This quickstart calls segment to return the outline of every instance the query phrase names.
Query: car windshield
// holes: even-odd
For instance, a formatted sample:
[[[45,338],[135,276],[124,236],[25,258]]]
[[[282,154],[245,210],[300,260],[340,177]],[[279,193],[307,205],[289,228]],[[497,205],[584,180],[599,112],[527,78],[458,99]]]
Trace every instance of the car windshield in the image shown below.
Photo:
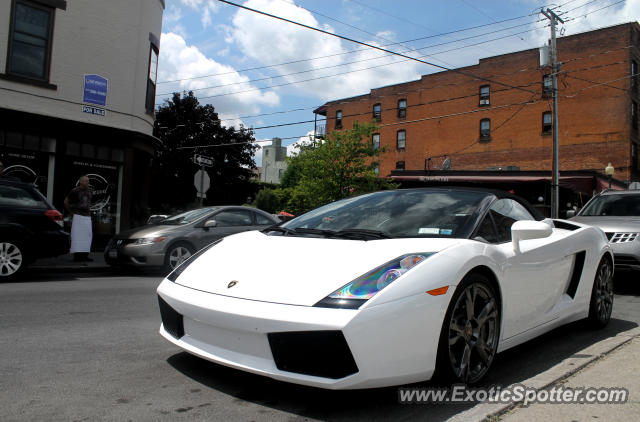
[[[377,192],[334,202],[306,213],[280,226],[277,230],[284,235],[306,234],[327,235],[346,234],[350,236],[362,235],[380,238],[397,237],[463,237],[469,230],[469,224],[473,224],[473,216],[481,201],[488,196],[487,192],[435,190],[419,189],[421,190],[401,190]]]
[[[604,195],[597,197],[586,206],[584,210],[580,214],[580,216],[640,216],[640,194],[621,194],[619,195]]]
[[[195,221],[199,219],[205,215],[215,210],[217,208],[202,208],[189,211],[172,216],[158,222],[158,224],[167,225],[183,225],[188,224]]]

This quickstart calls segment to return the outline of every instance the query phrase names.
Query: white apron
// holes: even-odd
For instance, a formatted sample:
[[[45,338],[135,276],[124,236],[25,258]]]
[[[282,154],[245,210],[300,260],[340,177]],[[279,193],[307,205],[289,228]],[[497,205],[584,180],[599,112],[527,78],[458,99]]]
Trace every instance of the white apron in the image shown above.
[[[71,246],[70,253],[88,253],[90,250],[92,239],[92,232],[91,217],[74,214],[73,216],[71,232]]]

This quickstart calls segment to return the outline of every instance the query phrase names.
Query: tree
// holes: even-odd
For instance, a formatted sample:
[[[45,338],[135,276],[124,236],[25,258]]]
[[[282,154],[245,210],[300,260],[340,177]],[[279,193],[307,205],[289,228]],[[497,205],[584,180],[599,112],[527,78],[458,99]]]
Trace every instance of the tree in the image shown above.
[[[356,122],[351,130],[334,131],[323,140],[316,139],[298,147],[298,151],[289,161],[289,166],[284,178],[288,184],[295,183],[295,187],[288,197],[287,210],[296,214],[327,203],[350,196],[381,189],[394,188],[398,186],[387,179],[379,178],[375,170],[379,163],[380,156],[387,149],[374,146],[371,138],[377,127],[375,123],[361,124]]]
[[[209,104],[202,106],[192,92],[182,94],[176,93],[158,109],[153,133],[164,143],[158,152],[153,168],[154,181],[151,196],[152,208],[184,208],[195,201],[196,191],[193,180],[195,172],[200,168],[191,161],[195,153],[213,158],[213,165],[206,169],[211,179],[211,187],[207,193],[206,204],[240,204],[246,202],[248,196],[255,196],[255,188],[251,180],[255,166],[253,155],[257,148],[252,130],[242,126],[238,129],[222,126],[214,107]]]

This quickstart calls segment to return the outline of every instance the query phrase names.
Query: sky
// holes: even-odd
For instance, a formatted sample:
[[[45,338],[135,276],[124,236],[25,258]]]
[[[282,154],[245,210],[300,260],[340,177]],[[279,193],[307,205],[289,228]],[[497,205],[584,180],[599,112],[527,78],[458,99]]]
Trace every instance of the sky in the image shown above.
[[[253,128],[259,145],[269,145],[274,137],[283,138],[283,144],[293,153],[295,143],[303,142],[314,129],[314,109],[329,101],[368,93],[374,88],[419,79],[421,75],[442,71],[437,67],[383,52],[215,0],[167,0],[163,20],[159,62],[156,106],[161,105],[174,92],[193,91],[200,104],[213,104],[224,126]],[[566,22],[558,27],[557,37],[565,36],[640,19],[640,0],[559,0],[552,2],[541,0],[446,0],[234,0],[235,3],[349,38],[436,64],[450,69],[477,64],[480,58],[540,47],[550,38],[549,22],[540,12],[541,8],[550,8]],[[257,150],[256,165],[261,166],[262,151]]]

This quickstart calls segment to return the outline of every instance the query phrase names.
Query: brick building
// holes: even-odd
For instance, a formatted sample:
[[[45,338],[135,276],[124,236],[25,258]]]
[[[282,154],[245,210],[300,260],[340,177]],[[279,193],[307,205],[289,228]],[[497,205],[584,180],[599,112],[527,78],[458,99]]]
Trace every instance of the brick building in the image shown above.
[[[379,130],[372,141],[389,148],[380,163],[379,174],[383,176],[400,171],[445,169],[482,171],[495,169],[550,170],[552,163],[552,112],[550,66],[540,66],[540,49],[532,49],[481,59],[478,65],[426,75],[419,80],[373,89],[368,94],[329,102],[313,112],[326,117],[326,131],[350,128],[354,121],[378,120]],[[562,64],[559,80],[559,149],[560,171],[585,170],[603,172],[609,161],[615,168],[615,178],[624,182],[640,180],[640,162],[638,158],[638,104],[640,100],[640,78],[637,74],[640,61],[640,24],[633,22],[564,37],[557,39],[558,59]]]

